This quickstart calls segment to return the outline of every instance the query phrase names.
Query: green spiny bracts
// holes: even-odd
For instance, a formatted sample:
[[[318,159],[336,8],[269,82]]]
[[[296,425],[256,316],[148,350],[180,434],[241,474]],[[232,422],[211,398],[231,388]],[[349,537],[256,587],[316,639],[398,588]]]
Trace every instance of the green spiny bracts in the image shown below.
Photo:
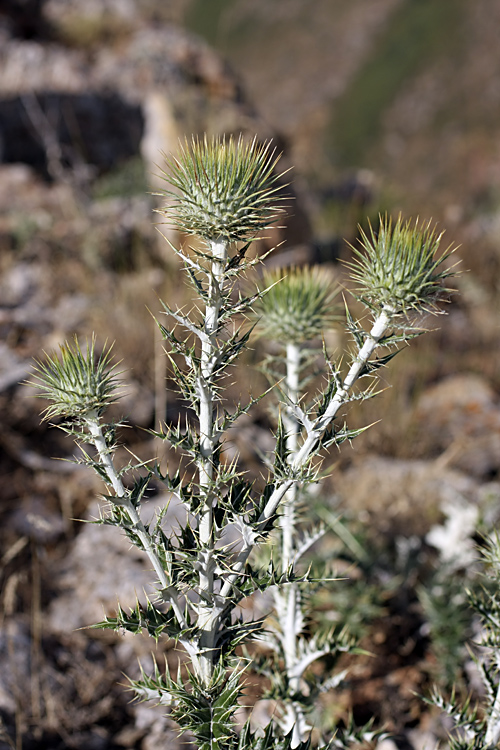
[[[253,238],[258,232],[270,226],[281,212],[280,203],[283,199],[277,195],[282,187],[276,183],[281,176],[274,173],[279,157],[269,141],[260,145],[255,138],[250,142],[245,142],[241,136],[236,141],[232,138],[215,138],[209,139],[205,136],[203,140],[194,137],[180,146],[178,157],[167,160],[167,171],[162,172],[165,179],[175,190],[162,193],[170,199],[168,207],[158,211],[168,217],[169,221],[182,232],[199,236],[208,242],[221,239],[231,242]]]
[[[76,337],[73,344],[67,342],[60,346],[60,356],[48,354],[45,362],[36,361],[32,384],[40,390],[39,396],[53,402],[44,412],[45,420],[60,416],[75,419],[82,418],[92,412],[99,415],[112,403],[117,400],[118,383],[116,377],[116,365],[111,364],[111,347],[105,348],[99,356],[96,355],[94,338],[88,346],[86,353],[83,353]]]
[[[301,345],[310,340],[319,337],[322,333],[338,317],[335,313],[334,300],[339,288],[332,282],[331,277],[326,270],[315,267],[299,267],[265,273],[261,286],[263,290],[267,289],[255,307],[255,311],[260,317],[260,326],[267,336],[279,342]]]
[[[429,222],[420,226],[418,218],[413,224],[411,220],[403,221],[401,214],[394,225],[389,217],[380,217],[380,226],[377,234],[371,226],[368,235],[360,228],[361,237],[360,242],[362,249],[353,248],[356,258],[348,265],[359,296],[363,302],[373,309],[379,310],[385,308],[396,314],[404,314],[413,309],[433,311],[438,300],[447,290],[443,288],[442,281],[455,272],[440,267],[444,260],[453,252],[454,248],[450,247],[443,253],[439,253],[442,236]]]

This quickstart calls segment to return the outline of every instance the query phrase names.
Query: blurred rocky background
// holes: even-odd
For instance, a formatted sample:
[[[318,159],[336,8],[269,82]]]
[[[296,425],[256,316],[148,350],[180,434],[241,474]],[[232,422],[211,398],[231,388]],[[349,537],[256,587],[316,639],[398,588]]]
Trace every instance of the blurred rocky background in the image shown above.
[[[463,582],[477,528],[492,528],[500,514],[500,366],[499,285],[500,237],[500,0],[64,0],[0,0],[0,570],[0,748],[43,750],[177,747],[176,733],[163,713],[148,705],[131,703],[121,673],[136,676],[138,656],[147,669],[152,643],[81,629],[143,592],[149,578],[147,567],[113,531],[74,520],[97,517],[98,480],[70,462],[75,450],[70,440],[40,422],[41,404],[22,382],[29,377],[32,360],[76,334],[116,341],[115,353],[124,362],[126,394],[117,412],[137,426],[126,431],[127,446],[146,459],[158,449],[145,430],[159,419],[176,420],[180,411],[149,310],[156,314],[158,296],[186,302],[174,254],[159,232],[178,240],[153,210],[161,204],[163,153],[175,152],[178,139],[197,134],[240,134],[274,140],[293,179],[286,227],[271,232],[265,247],[282,243],[268,264],[325,263],[343,280],[342,260],[349,259],[358,228],[385,212],[435,220],[458,249],[462,270],[445,317],[430,321],[432,331],[393,361],[384,379],[394,387],[348,415],[352,426],[383,420],[332,459],[337,468],[315,502],[332,529],[319,553],[348,559],[336,542],[347,539],[350,578],[318,597],[318,610],[326,620],[347,620],[372,656],[355,660],[335,702],[324,705],[331,722],[373,718],[393,732],[392,746],[420,749],[444,735],[446,724],[415,695],[428,692],[434,681],[468,690],[475,685],[464,643],[475,629],[464,608]],[[233,437],[250,470],[258,470],[257,455],[267,447],[269,418],[264,408]],[[454,605],[439,600],[440,564],[451,560],[450,547],[463,556]],[[237,377],[236,395],[260,377],[247,368]],[[167,643],[158,653],[174,666],[179,654]],[[159,494],[148,501],[152,511],[167,500]],[[265,688],[256,681],[252,701]],[[247,363],[257,361],[260,344]]]

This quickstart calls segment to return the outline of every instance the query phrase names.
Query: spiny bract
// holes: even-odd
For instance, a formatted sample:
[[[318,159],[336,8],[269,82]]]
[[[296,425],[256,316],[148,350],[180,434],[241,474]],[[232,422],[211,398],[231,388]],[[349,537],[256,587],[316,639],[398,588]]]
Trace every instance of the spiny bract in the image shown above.
[[[209,242],[221,238],[231,242],[253,238],[257,232],[270,226],[282,209],[278,206],[283,199],[277,195],[281,188],[277,183],[281,175],[274,173],[279,157],[269,141],[259,145],[255,138],[250,142],[245,142],[241,135],[236,142],[233,138],[213,138],[209,140],[206,135],[203,140],[193,137],[191,141],[180,145],[178,157],[167,159],[167,171],[162,170],[164,178],[174,189],[161,193],[169,198],[169,205],[158,212],[167,216],[172,224],[184,233],[197,235]]]
[[[61,416],[67,418],[80,418],[91,412],[102,413],[104,409],[117,399],[116,365],[111,364],[111,347],[104,349],[100,356],[96,357],[94,337],[87,348],[87,352],[83,353],[76,337],[73,344],[67,342],[60,346],[60,358],[55,354],[47,357],[45,362],[38,361],[35,365],[32,385],[40,389],[40,397],[49,399],[52,403],[44,412],[45,419]]]
[[[322,332],[336,319],[333,301],[339,290],[326,270],[315,267],[288,268],[265,273],[262,282],[263,295],[255,307],[255,311],[260,317],[260,324],[264,332],[275,340],[287,343],[300,344],[321,336]]]
[[[369,235],[360,227],[360,238],[361,250],[351,246],[356,256],[354,260],[347,264],[351,271],[351,277],[357,287],[357,292],[364,303],[375,309],[386,308],[397,314],[406,314],[409,310],[418,308],[428,311],[434,310],[436,301],[447,290],[443,288],[442,281],[446,278],[455,274],[453,270],[438,268],[453,251],[452,246],[439,255],[440,245],[443,233],[438,234],[436,228],[429,222],[421,226],[418,219],[412,224],[411,220],[403,221],[401,214],[394,225],[389,217],[381,217],[378,233],[370,226]]]

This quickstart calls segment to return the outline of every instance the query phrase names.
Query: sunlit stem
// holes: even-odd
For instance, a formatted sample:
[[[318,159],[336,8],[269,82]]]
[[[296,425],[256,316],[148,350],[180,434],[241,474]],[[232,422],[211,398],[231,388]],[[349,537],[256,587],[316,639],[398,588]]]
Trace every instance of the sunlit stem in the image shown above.
[[[499,685],[496,695],[495,700],[492,707],[490,716],[488,718],[487,727],[485,735],[485,747],[490,748],[497,748],[500,740],[500,687]]]
[[[296,617],[299,593],[296,585],[292,583],[284,587],[283,595],[284,601],[284,606],[278,608],[282,633],[285,659],[285,667],[289,676],[290,690],[292,694],[298,692],[300,684],[300,678],[291,674],[297,659],[297,639],[299,634],[300,622]],[[284,419],[287,436],[287,447],[289,456],[292,460],[298,450],[299,442],[300,425],[292,407],[298,404],[300,397],[300,379],[301,351],[299,346],[294,343],[288,343],[286,351],[286,387],[289,406],[285,411]],[[283,514],[281,518],[282,540],[282,569],[284,573],[294,564],[296,525],[296,504],[298,492],[298,487],[294,484],[287,492],[284,499]]]
[[[140,540],[157,576],[160,586],[160,592],[163,598],[170,603],[181,629],[187,629],[187,623],[180,602],[179,594],[170,581],[169,577],[156,553],[150,536],[140,517],[139,512],[132,502],[119,474],[114,465],[109,447],[104,436],[98,414],[91,411],[86,414],[85,421],[92,441],[97,451],[100,463],[115,494],[115,502],[125,510],[130,520],[132,529]],[[181,641],[196,663],[196,657],[192,646],[187,640],[181,639]]]
[[[285,734],[292,731],[291,746],[292,749],[300,745],[307,737],[311,728],[308,724],[303,710],[297,702],[289,701],[286,706],[283,718],[283,730]]]
[[[200,455],[198,463],[200,495],[204,499],[199,519],[199,536],[201,548],[199,582],[200,601],[198,611],[198,627],[200,631],[200,651],[201,677],[207,686],[211,682],[214,660],[214,642],[217,624],[213,617],[214,572],[213,555],[214,542],[213,533],[213,508],[215,499],[213,495],[214,459],[218,439],[214,435],[215,386],[213,380],[214,369],[218,347],[217,335],[228,249],[226,241],[219,238],[210,242],[210,250],[212,258],[204,327],[206,337],[202,343],[200,374],[198,381],[200,402],[199,411],[200,433]]]
[[[295,519],[297,488],[294,484],[286,494],[281,522],[282,532],[282,562],[283,572],[293,563],[294,552]],[[287,346],[286,367],[286,384],[287,396],[290,406],[298,405],[300,396],[300,370],[301,354],[299,346],[290,342]],[[300,430],[300,425],[291,407],[285,410],[284,421],[287,434],[287,447],[289,456],[294,457],[298,450],[298,442]]]

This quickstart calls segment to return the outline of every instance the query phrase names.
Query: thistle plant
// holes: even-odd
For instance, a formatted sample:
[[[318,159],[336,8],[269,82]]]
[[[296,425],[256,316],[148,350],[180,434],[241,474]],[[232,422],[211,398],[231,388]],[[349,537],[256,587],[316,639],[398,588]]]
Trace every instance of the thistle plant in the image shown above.
[[[34,379],[43,397],[50,399],[46,417],[61,419],[60,426],[75,437],[82,449],[82,460],[97,472],[106,486],[101,522],[117,526],[148,558],[155,574],[156,596],[106,618],[96,626],[175,639],[188,656],[187,668],[175,677],[157,668],[131,684],[137,696],[168,706],[181,731],[191,731],[200,750],[226,750],[308,748],[311,742],[304,725],[283,735],[271,722],[261,735],[252,731],[248,722],[238,734],[233,720],[241,694],[241,672],[246,667],[237,647],[263,630],[263,622],[244,621],[236,609],[243,599],[257,591],[276,590],[290,618],[297,611],[290,592],[297,592],[295,562],[299,551],[293,518],[295,489],[317,480],[317,458],[324,448],[341,443],[352,435],[338,419],[347,403],[373,394],[372,380],[364,391],[355,388],[361,377],[374,375],[395,353],[377,356],[379,348],[392,348],[414,334],[406,319],[409,311],[431,309],[443,291],[447,270],[440,270],[439,237],[429,226],[382,220],[379,233],[366,238],[352,265],[359,298],[366,303],[372,319],[368,331],[348,313],[347,323],[354,345],[339,365],[329,361],[325,385],[312,405],[306,407],[300,400],[300,360],[291,366],[290,386],[282,418],[278,422],[275,451],[263,486],[248,479],[236,461],[227,461],[222,451],[224,436],[261,397],[248,394],[241,403],[229,404],[225,396],[228,376],[253,332],[245,318],[266,292],[262,289],[246,295],[240,282],[246,271],[261,260],[246,255],[253,240],[280,215],[283,197],[276,169],[278,158],[270,144],[207,138],[184,143],[166,171],[168,206],[163,210],[166,220],[182,232],[199,238],[196,246],[175,249],[197,299],[189,313],[162,302],[163,319],[156,322],[167,347],[177,388],[188,409],[178,424],[165,424],[154,436],[167,442],[183,458],[175,468],[160,466],[157,461],[120,467],[116,457],[118,425],[106,421],[106,406],[117,397],[118,380],[107,349],[98,357],[93,342],[84,353],[76,341],[37,364]],[[167,528],[163,512],[146,524],[142,519],[142,500],[159,483],[187,509],[184,525]],[[283,561],[259,567],[251,553],[269,540],[279,522],[283,531]],[[299,339],[286,332],[295,346],[314,316],[314,307],[304,306]],[[279,510],[288,507],[280,522]],[[324,306],[329,293],[318,301]],[[293,721],[303,721],[298,711]],[[338,747],[337,738],[327,746]],[[297,679],[288,689],[297,689]]]

